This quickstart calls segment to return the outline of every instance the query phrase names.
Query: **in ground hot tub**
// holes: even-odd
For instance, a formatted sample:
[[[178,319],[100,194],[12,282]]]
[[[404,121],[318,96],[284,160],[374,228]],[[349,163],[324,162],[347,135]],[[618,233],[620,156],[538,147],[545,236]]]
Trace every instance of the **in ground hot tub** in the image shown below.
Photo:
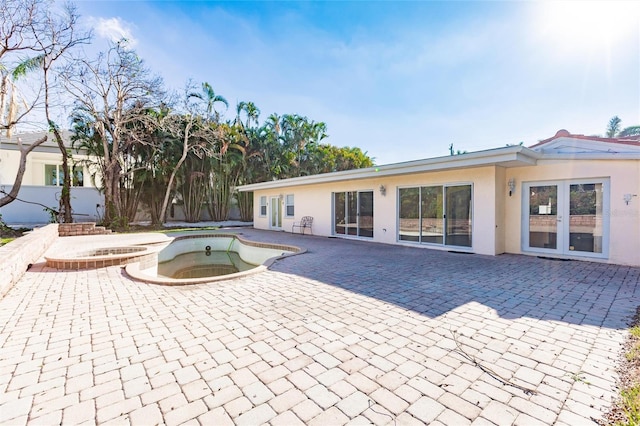
[[[232,279],[266,270],[276,259],[301,253],[305,251],[294,246],[256,242],[244,239],[234,234],[197,234],[178,237],[158,253],[157,258],[128,264],[125,270],[132,278],[146,282],[167,285],[183,285]]]
[[[117,265],[124,265],[133,262],[137,262],[147,260],[151,260],[155,257],[157,252],[142,246],[129,246],[125,247],[109,247],[94,249],[62,256],[45,256],[46,262],[46,266],[57,269],[68,270],[92,269]]]

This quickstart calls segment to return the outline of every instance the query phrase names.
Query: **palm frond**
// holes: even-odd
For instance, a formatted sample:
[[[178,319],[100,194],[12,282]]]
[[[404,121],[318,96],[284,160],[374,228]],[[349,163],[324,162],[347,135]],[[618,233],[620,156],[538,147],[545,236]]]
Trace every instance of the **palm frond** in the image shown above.
[[[16,66],[12,72],[12,76],[15,80],[25,76],[26,74],[39,68],[44,64],[45,55],[44,54],[29,58],[24,60]]]

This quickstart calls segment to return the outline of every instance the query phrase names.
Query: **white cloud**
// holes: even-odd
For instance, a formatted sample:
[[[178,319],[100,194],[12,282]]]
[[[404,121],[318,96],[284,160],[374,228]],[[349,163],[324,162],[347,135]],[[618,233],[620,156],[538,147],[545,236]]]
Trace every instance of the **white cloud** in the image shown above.
[[[118,17],[106,18],[98,18],[92,17],[88,19],[91,26],[100,37],[107,39],[113,42],[117,42],[125,39],[132,48],[137,44],[137,40],[133,35],[132,29],[134,25],[127,22]]]

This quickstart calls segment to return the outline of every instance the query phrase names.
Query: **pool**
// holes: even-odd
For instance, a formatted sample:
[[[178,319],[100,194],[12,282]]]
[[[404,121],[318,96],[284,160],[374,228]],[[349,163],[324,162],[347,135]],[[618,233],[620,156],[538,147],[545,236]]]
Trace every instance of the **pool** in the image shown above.
[[[278,244],[263,243],[246,240],[235,234],[197,234],[176,237],[169,245],[157,253],[157,257],[151,260],[147,259],[140,262],[128,264],[125,269],[127,274],[137,280],[156,284],[171,285],[179,285],[226,280],[264,271],[277,259],[305,252],[298,247]]]

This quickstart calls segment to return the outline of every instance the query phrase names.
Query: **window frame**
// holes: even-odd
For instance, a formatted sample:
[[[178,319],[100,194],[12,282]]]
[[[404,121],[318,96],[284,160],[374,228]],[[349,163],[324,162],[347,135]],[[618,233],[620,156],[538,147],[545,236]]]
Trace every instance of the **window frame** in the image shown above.
[[[260,208],[259,213],[259,217],[267,217],[268,208],[267,200],[267,196],[260,196],[259,204]]]
[[[285,217],[286,217],[290,218],[295,217],[295,199],[294,194],[289,194],[285,195]],[[291,208],[291,212],[290,213],[289,208]],[[290,196],[291,198],[291,203],[290,200]]]
[[[436,247],[453,248],[464,251],[473,251],[474,223],[475,219],[474,210],[474,182],[462,182],[440,183],[433,183],[401,186],[397,188],[396,213],[396,225],[397,223],[396,242],[403,244],[415,244],[432,246]],[[449,223],[448,221],[455,218],[447,218],[446,212],[448,208],[447,189],[456,187],[469,187],[470,191],[469,220],[469,245],[456,245],[449,241],[450,236],[446,235]],[[442,242],[425,241],[423,238],[423,207],[423,189],[427,188],[439,188],[442,192],[441,200],[442,218]],[[419,232],[415,240],[401,238],[401,219],[400,215],[401,209],[401,190],[418,189],[418,225]]]
[[[63,186],[64,182],[64,176],[63,171],[62,164],[45,163],[43,164],[44,170],[44,186],[52,186],[59,187]],[[72,187],[84,187],[85,171],[83,166],[79,164],[70,164],[69,167],[71,173],[70,177],[72,181],[70,183]],[[56,183],[52,184],[47,183],[48,181],[48,174],[47,169],[54,168],[57,178],[55,179]],[[78,172],[82,175],[82,180],[78,179]]]

